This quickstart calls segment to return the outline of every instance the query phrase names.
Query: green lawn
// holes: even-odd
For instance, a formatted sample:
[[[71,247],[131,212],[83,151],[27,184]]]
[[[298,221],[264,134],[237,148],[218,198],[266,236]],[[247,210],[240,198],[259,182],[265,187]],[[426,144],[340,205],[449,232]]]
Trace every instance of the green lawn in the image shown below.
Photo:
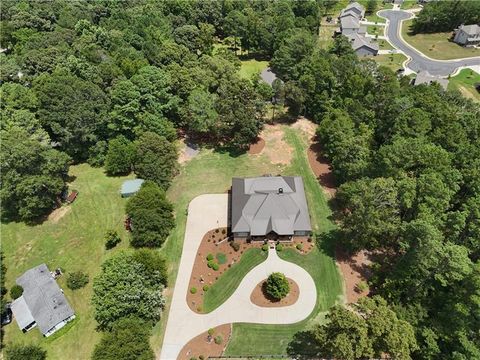
[[[384,26],[374,25],[368,25],[367,28],[367,33],[371,35],[376,35],[383,36],[385,27]]]
[[[319,247],[315,247],[308,255],[302,255],[293,249],[288,249],[278,254],[285,260],[293,262],[305,268],[311,275],[317,285],[317,303],[311,315],[305,320],[295,324],[287,325],[234,324],[232,337],[227,347],[225,354],[230,356],[243,355],[277,355],[286,354],[288,345],[297,333],[308,328],[318,321],[322,321],[327,310],[338,301],[343,301],[342,279],[334,260],[332,248],[327,242],[319,240]],[[286,170],[286,174],[303,176],[313,230],[319,234],[325,234],[336,228],[329,218],[332,213],[323,192],[310,168],[306,156],[306,140],[297,130],[286,128],[286,140],[294,147],[294,156],[291,166]],[[308,353],[308,345],[303,349]]]
[[[260,61],[253,59],[249,60],[245,60],[241,62],[241,69],[240,67],[239,73],[240,77],[247,79],[251,79],[254,74],[259,73],[263,70],[268,67],[268,61]]]
[[[395,48],[386,40],[384,39],[377,40],[373,39],[374,42],[378,42],[379,48],[381,50],[390,50]]]
[[[320,26],[319,31],[319,36],[318,43],[321,48],[326,50],[330,48],[334,41],[333,36],[336,28],[338,28],[338,25],[331,25],[324,24]]]
[[[377,11],[372,14],[368,15],[367,15],[364,17],[368,20],[366,21],[374,22],[380,24],[384,24],[386,23],[386,19],[377,15]],[[389,7],[384,7],[384,9],[388,8]]]
[[[211,312],[223,303],[230,297],[248,272],[266,259],[266,253],[259,248],[250,248],[241,257],[239,262],[235,264],[216,281],[204,295],[203,309],[205,313]]]
[[[458,75],[449,79],[448,89],[451,90],[455,89],[460,91],[465,97],[470,98],[476,101],[480,102],[480,96],[479,92],[475,89],[474,85],[477,83],[480,83],[480,75],[472,70],[468,69],[463,69]]]
[[[418,0],[404,0],[401,6],[401,9],[405,9],[403,10],[414,8],[419,8]]]
[[[402,27],[402,35],[405,41],[427,56],[436,59],[444,60],[469,57],[480,56],[480,49],[470,48],[466,48],[459,45],[450,40],[452,32],[412,35],[410,32],[410,27],[413,21],[412,19],[403,22]]]
[[[22,223],[1,224],[2,244],[7,268],[6,281],[7,289],[12,286],[16,278],[28,269],[45,262],[51,270],[61,266],[67,273],[78,270],[86,271],[90,278],[89,284],[84,288],[73,292],[66,287],[66,275],[60,277],[58,281],[77,316],[75,321],[49,338],[43,338],[39,330],[35,329],[25,334],[20,331],[15,321],[5,328],[5,342],[37,343],[47,350],[49,359],[89,359],[94,346],[100,338],[100,334],[95,331],[96,326],[90,301],[92,293],[92,280],[100,270],[100,266],[104,259],[112,253],[128,246],[127,235],[123,228],[125,199],[120,198],[119,190],[124,177],[106,177],[102,170],[85,164],[70,167],[70,175],[76,177],[70,187],[79,191],[79,195],[69,211],[56,224],[49,220],[37,226],[28,226]],[[112,250],[106,251],[104,247],[104,236],[107,229],[116,229],[122,238],[122,243]]]
[[[380,65],[385,66],[389,68],[394,71],[396,71],[399,69],[403,68],[403,62],[407,59],[405,55],[401,54],[387,54],[385,55],[378,55],[370,58],[374,60]]]

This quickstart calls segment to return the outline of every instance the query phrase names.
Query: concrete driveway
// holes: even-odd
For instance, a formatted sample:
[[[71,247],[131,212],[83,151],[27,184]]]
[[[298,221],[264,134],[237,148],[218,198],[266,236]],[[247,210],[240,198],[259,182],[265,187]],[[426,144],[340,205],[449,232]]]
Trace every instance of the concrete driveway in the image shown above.
[[[249,272],[229,299],[213,312],[206,314],[198,314],[193,312],[187,304],[186,299],[190,277],[198,247],[205,233],[214,228],[227,226],[228,200],[228,194],[206,194],[193,199],[189,205],[183,250],[166,328],[160,359],[165,360],[175,360],[183,347],[189,340],[213,327],[224,324],[240,322],[272,324],[287,324],[299,322],[309,316],[313,310],[316,302],[316,288],[313,279],[304,269],[292,263],[281,260],[274,249],[269,250],[268,258]],[[262,308],[251,303],[250,296],[256,285],[274,271],[281,271],[288,277],[296,281],[299,287],[299,298],[295,304],[279,308]]]
[[[464,67],[475,68],[476,66],[480,66],[480,57],[476,57],[454,60],[436,60],[428,57],[404,41],[401,35],[401,22],[413,17],[413,13],[401,10],[382,10],[377,13],[378,15],[387,19],[387,26],[385,32],[385,34],[389,42],[396,48],[402,51],[405,55],[411,59],[406,65],[410,69],[415,72],[426,70],[432,75],[447,76],[453,73],[459,68]]]

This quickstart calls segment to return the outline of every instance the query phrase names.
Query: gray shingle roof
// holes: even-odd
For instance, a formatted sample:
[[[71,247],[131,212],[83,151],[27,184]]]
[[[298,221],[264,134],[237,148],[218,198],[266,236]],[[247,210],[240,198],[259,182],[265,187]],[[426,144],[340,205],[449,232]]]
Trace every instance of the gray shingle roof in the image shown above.
[[[346,16],[348,17],[342,17],[340,20],[342,29],[359,29],[360,27],[360,25],[359,20],[354,17],[350,16]]]
[[[23,296],[20,297],[13,301],[11,307],[12,312],[15,316],[15,319],[20,329],[22,330],[35,321],[27,305]]]
[[[367,47],[375,51],[379,50],[378,44],[370,41],[370,39],[358,33],[353,33],[355,34],[348,35],[348,37],[352,42],[352,47],[355,51],[356,50],[362,47]]]
[[[232,233],[248,233],[253,236],[261,236],[266,235],[272,231],[279,235],[293,235],[295,231],[311,231],[311,226],[302,177],[297,177],[266,176],[253,178],[232,178]]]
[[[462,25],[458,28],[462,31],[463,31],[470,36],[474,36],[475,35],[480,34],[480,26],[476,24],[471,24],[473,25]]]
[[[62,291],[55,280],[51,275],[45,263],[38,266],[27,271],[15,281],[17,284],[23,287],[24,291],[22,296],[31,314],[35,320],[40,330],[44,334],[67,318],[71,317],[74,313],[67,301]]]
[[[270,66],[262,71],[260,75],[262,80],[266,83],[272,86],[273,82],[277,79],[276,74],[272,72]]]
[[[121,194],[132,194],[138,191],[141,187],[144,181],[143,179],[134,179],[130,180],[127,180],[122,183],[121,190]]]

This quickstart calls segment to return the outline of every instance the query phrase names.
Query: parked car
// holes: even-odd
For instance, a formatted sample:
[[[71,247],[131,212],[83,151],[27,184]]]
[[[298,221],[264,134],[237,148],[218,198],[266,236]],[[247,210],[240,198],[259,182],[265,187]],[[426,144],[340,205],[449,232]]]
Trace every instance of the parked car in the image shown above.
[[[6,303],[4,308],[2,312],[1,313],[1,326],[4,326],[10,324],[12,321],[12,317],[13,317],[11,309],[11,303]]]

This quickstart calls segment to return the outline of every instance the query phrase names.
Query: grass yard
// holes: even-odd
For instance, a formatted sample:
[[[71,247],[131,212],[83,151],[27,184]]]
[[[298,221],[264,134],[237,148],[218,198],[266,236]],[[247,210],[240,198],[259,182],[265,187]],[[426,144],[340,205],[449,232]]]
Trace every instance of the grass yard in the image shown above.
[[[233,293],[247,273],[256,266],[265,260],[267,254],[259,248],[250,248],[241,257],[239,262],[226,271],[210,288],[204,295],[203,309],[205,313],[211,312],[227,300]]]
[[[418,5],[418,0],[404,0],[400,8],[404,10],[409,9],[416,8],[420,8],[419,3]]]
[[[384,26],[374,25],[368,25],[367,28],[367,33],[371,35],[376,35],[383,36],[385,27]]]
[[[254,74],[259,73],[263,70],[268,67],[268,61],[260,61],[253,59],[249,59],[251,60],[245,60],[241,62],[241,67],[239,71],[240,78],[241,77],[247,79],[251,79]]]
[[[7,268],[6,285],[9,290],[17,277],[30,268],[45,262],[51,271],[60,266],[66,273],[57,280],[78,318],[49,338],[43,338],[39,330],[35,329],[25,334],[20,331],[15,321],[5,327],[5,342],[37,343],[47,350],[49,360],[80,359],[90,359],[93,348],[100,338],[100,334],[95,331],[96,323],[93,317],[93,309],[91,305],[92,285],[93,278],[99,273],[101,263],[112,253],[128,246],[128,236],[123,227],[125,199],[120,198],[119,188],[125,177],[106,177],[101,169],[93,168],[85,164],[70,167],[70,175],[76,178],[70,187],[79,191],[78,197],[66,214],[55,223],[51,219],[37,226],[29,226],[22,223],[1,224],[2,244]],[[73,292],[66,287],[66,274],[81,269],[89,274],[90,280],[85,288]],[[104,245],[104,234],[109,229],[117,229],[123,241],[114,249],[106,251]]]
[[[381,10],[382,9],[377,9],[373,14],[367,15],[365,16],[366,20],[372,22],[380,24],[384,24],[386,23],[386,19],[377,15],[377,11]],[[387,9],[392,8],[392,4],[385,4],[387,5],[391,5],[388,7],[389,6],[384,6],[383,9]]]
[[[480,49],[470,48],[466,48],[459,45],[450,40],[452,32],[412,35],[410,32],[410,27],[413,21],[412,19],[403,22],[402,27],[402,35],[405,41],[427,56],[436,59],[445,60],[478,56],[480,56]]]
[[[322,24],[319,29],[319,36],[318,43],[320,47],[321,48],[326,50],[330,48],[334,41],[333,37],[335,30],[338,26],[338,25],[331,24],[327,25],[328,24]]]
[[[472,70],[468,69],[462,69],[459,74],[449,79],[448,90],[459,90],[465,97],[470,98],[480,103],[480,93],[476,90],[474,86],[476,83],[480,83],[480,75]]]
[[[279,355],[287,353],[287,347],[297,333],[304,330],[319,321],[323,320],[326,311],[338,301],[343,301],[342,279],[334,261],[333,250],[326,241],[322,244],[319,240],[320,247],[316,246],[308,255],[302,255],[292,248],[279,253],[282,259],[296,263],[306,269],[311,275],[317,285],[317,304],[311,315],[305,321],[290,325],[234,324],[232,337],[227,347],[225,354],[230,356],[243,355]],[[313,228],[318,234],[325,234],[336,228],[329,218],[331,213],[324,194],[311,170],[306,157],[306,139],[296,130],[286,127],[285,132],[287,141],[294,149],[294,154],[291,166],[286,169],[286,174],[303,176]],[[307,353],[310,347],[305,344],[304,349]]]
[[[376,41],[378,43],[380,51],[381,50],[390,50],[395,48],[387,41],[388,40],[382,39],[377,40],[373,39],[374,43]]]
[[[380,65],[385,66],[389,68],[394,71],[396,71],[399,69],[403,68],[403,62],[407,59],[405,55],[401,54],[387,54],[383,55],[379,55],[372,57],[368,57],[374,60]]]

